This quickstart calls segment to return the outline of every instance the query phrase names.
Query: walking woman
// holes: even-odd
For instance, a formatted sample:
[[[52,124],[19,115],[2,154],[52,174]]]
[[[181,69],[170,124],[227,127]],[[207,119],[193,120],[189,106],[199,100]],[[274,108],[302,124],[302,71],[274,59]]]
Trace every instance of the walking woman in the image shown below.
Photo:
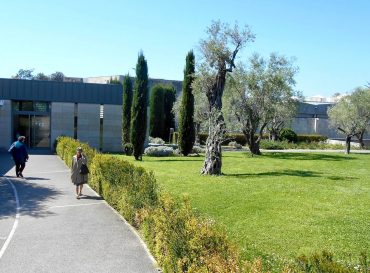
[[[71,179],[72,183],[76,186],[76,198],[79,199],[82,194],[83,184],[87,183],[88,181],[88,174],[81,174],[81,167],[83,164],[87,165],[87,159],[83,153],[82,152],[82,148],[78,147],[76,151],[76,155],[73,156],[72,162],[71,175]]]

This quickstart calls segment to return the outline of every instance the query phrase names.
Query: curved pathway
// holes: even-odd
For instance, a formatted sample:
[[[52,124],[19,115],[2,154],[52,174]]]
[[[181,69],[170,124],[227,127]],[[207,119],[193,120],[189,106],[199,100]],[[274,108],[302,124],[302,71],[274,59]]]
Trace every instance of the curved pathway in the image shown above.
[[[70,171],[56,155],[30,155],[30,160],[23,173],[24,179],[15,177],[11,160],[7,154],[0,154],[0,272],[14,273],[19,272],[104,272],[151,273],[158,272],[155,262],[134,230],[118,215],[93,191],[88,187],[84,187],[84,195],[79,201],[75,197],[74,188],[69,179]]]

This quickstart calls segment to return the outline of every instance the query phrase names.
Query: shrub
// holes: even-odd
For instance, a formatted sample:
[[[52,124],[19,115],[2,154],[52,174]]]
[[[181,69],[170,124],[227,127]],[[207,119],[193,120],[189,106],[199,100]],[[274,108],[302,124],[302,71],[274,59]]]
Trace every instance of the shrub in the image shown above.
[[[237,141],[231,141],[233,142],[229,142],[228,146],[233,148],[236,149],[242,149],[242,145],[236,142]]]
[[[132,143],[125,143],[123,149],[124,147],[124,153],[129,156],[131,156],[133,153],[133,147]]]
[[[161,145],[165,144],[165,141],[158,137],[154,138],[153,137],[149,137],[149,142],[155,144],[161,144]]]
[[[184,200],[181,204],[168,195],[164,194],[160,196],[158,206],[153,210],[142,211],[140,217],[141,229],[152,252],[161,266],[164,273],[181,272],[241,272],[239,266],[240,263],[238,253],[232,244],[227,240],[225,232],[217,229],[212,221],[199,218],[193,213],[188,200]]]
[[[326,272],[335,273],[345,273],[364,272],[368,272],[366,256],[364,254],[359,265],[359,270],[357,270],[353,267],[348,265],[343,264],[334,260],[333,256],[330,252],[324,251],[321,253],[315,253],[308,257],[306,256],[302,256],[298,257],[296,269],[294,271],[312,273]]]
[[[192,153],[198,154],[205,153],[205,149],[199,146],[193,146],[192,151]]]
[[[326,136],[318,135],[299,135],[298,133],[297,137],[297,141],[300,142],[319,142],[326,141],[328,138]]]
[[[151,146],[147,148],[146,148],[144,152],[147,156],[162,157],[170,156],[173,155],[174,152],[172,147],[162,146]]]
[[[296,143],[297,141],[297,134],[291,129],[287,128],[283,128],[280,132],[280,139],[283,140],[287,140],[288,142],[292,142]]]
[[[135,166],[123,160],[119,160],[114,156],[98,154],[91,165],[90,172],[91,176],[89,184],[95,190],[130,223],[137,227],[136,221],[138,210],[155,206],[158,197],[156,181],[152,172],[147,172],[144,168]]]
[[[261,140],[260,144],[260,148],[262,149],[273,150],[278,150],[287,149],[288,143],[287,141],[277,141]]]

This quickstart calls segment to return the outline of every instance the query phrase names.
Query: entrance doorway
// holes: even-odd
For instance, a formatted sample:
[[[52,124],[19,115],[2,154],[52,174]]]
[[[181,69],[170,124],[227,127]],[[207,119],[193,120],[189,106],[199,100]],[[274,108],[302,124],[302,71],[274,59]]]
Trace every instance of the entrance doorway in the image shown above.
[[[50,116],[40,115],[32,115],[30,114],[26,115],[21,114],[14,116],[13,126],[14,130],[14,138],[17,139],[17,136],[22,135],[26,137],[26,142],[25,140],[26,145],[30,148],[50,148]]]

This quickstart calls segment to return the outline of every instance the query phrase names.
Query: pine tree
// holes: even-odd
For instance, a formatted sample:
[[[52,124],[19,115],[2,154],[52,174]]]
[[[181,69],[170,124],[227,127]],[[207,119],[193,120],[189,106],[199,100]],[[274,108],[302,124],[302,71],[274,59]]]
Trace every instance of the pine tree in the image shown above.
[[[168,142],[170,133],[170,128],[174,128],[175,124],[175,117],[173,111],[172,113],[172,109],[176,99],[176,91],[174,87],[175,86],[170,85],[169,86],[165,86],[164,91],[164,105],[163,103],[164,111],[164,126],[162,132],[162,139]]]
[[[122,146],[124,147],[125,144],[130,142],[130,129],[131,115],[131,111],[133,95],[133,91],[132,82],[129,75],[128,74],[124,77],[123,86],[123,96],[122,117]]]
[[[163,134],[164,126],[164,88],[162,84],[155,84],[151,90],[150,99],[150,131],[149,133],[151,137],[157,137],[162,138]]]
[[[192,83],[194,79],[195,65],[194,60],[194,56],[193,51],[190,51],[186,58],[186,64],[184,72],[184,79],[182,87],[182,97],[180,114],[179,127],[179,138],[178,142],[180,151],[183,155],[187,156],[191,151],[193,147],[195,139],[195,131],[193,118],[194,114],[194,97],[192,91]]]
[[[132,109],[131,116],[131,135],[130,137],[132,145],[133,143],[134,156],[136,160],[141,160],[144,148],[144,143],[146,135],[147,121],[147,115],[148,93],[148,73],[147,62],[142,52],[138,55],[138,61],[136,67],[136,77],[134,87],[134,92]]]

